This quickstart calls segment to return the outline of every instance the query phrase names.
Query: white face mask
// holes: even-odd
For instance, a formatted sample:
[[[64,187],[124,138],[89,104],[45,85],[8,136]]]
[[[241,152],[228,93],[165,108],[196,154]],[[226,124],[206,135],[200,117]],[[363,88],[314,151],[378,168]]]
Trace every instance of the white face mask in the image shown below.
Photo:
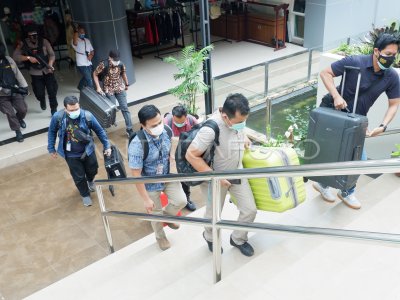
[[[113,66],[118,66],[120,64],[120,60],[117,61],[111,60]]]
[[[161,135],[164,129],[164,124],[162,123],[157,126],[157,127],[150,129],[151,135],[156,136],[157,136],[157,137]]]

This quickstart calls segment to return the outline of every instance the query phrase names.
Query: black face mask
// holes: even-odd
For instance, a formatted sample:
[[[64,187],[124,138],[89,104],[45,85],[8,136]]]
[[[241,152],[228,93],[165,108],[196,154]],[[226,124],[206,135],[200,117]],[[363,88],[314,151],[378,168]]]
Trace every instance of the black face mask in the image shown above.
[[[378,61],[378,66],[383,70],[385,70],[391,67],[391,66],[395,60],[396,56],[383,56],[380,52],[379,55],[377,59]]]

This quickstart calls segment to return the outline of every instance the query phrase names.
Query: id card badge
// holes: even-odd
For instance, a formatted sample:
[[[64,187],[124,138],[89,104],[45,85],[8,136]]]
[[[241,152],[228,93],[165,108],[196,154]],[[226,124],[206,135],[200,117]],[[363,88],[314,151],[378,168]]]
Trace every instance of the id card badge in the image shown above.
[[[164,168],[163,164],[158,164],[157,167],[156,171],[156,175],[162,175],[163,173],[163,166]]]
[[[67,142],[66,149],[66,151],[71,151],[71,143],[69,142]]]

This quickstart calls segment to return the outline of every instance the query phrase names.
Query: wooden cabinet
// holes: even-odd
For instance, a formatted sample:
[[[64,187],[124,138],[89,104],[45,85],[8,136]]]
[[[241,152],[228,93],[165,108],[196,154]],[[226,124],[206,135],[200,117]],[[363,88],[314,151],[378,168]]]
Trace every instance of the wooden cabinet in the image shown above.
[[[284,34],[285,22],[284,18],[279,18],[276,22],[275,16],[271,15],[264,15],[248,14],[247,19],[247,39],[253,41],[275,46],[275,42],[276,30],[278,39],[279,40],[283,41],[285,37]]]
[[[213,35],[230,39],[240,41],[245,39],[245,18],[244,14],[230,14],[226,15],[222,15],[216,19],[210,20],[210,31],[211,35]]]

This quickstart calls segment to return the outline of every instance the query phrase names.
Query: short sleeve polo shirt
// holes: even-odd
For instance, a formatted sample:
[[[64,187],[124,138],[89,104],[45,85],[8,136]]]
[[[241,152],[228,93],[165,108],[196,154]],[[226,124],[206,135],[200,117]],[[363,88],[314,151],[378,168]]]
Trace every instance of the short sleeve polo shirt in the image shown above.
[[[372,55],[358,55],[354,56],[349,56],[335,62],[330,65],[335,76],[343,76],[345,66],[359,67],[361,71],[361,78],[358,103],[355,113],[366,116],[369,110],[380,95],[385,92],[388,98],[391,99],[400,98],[400,83],[398,74],[392,67],[385,71],[380,70],[378,73],[374,71]],[[348,104],[348,109],[352,112],[357,83],[358,72],[355,70],[347,70],[343,96]],[[377,79],[378,81],[368,93],[364,93]],[[343,79],[338,88],[337,88],[340,94]]]

